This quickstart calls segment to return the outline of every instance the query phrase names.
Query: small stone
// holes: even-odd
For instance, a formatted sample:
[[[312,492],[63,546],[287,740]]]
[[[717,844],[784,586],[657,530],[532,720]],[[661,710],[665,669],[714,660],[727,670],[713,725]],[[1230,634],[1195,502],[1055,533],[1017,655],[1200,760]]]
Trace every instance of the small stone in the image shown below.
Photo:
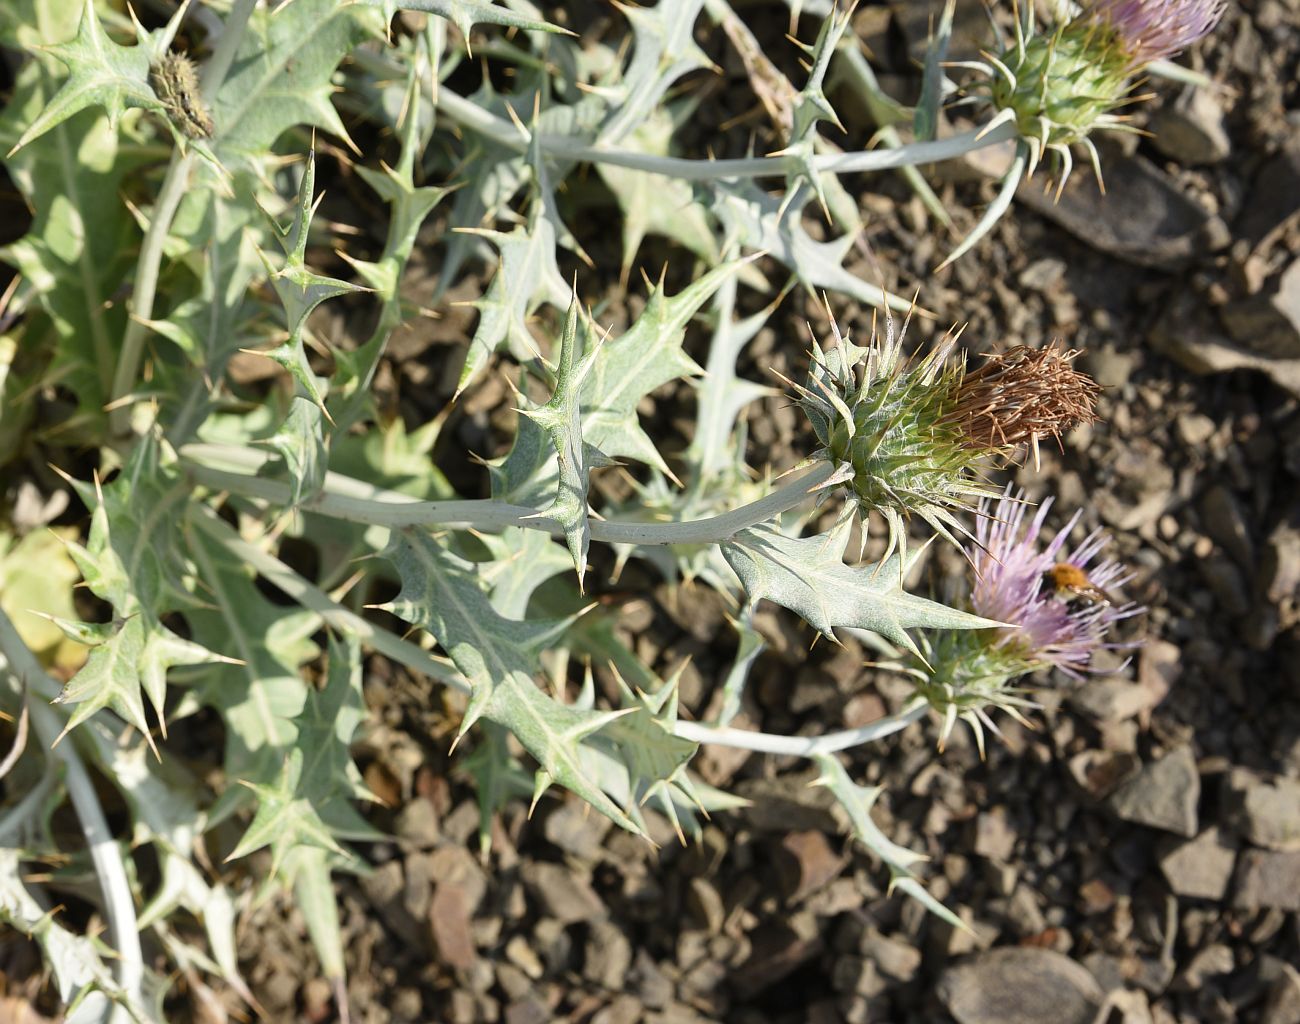
[[[1078,710],[1100,721],[1120,721],[1131,718],[1149,708],[1149,694],[1145,689],[1124,678],[1103,677],[1091,679],[1070,693],[1068,702]]]
[[[1275,908],[1287,911],[1300,911],[1300,851],[1288,851],[1248,850],[1239,856],[1233,904],[1241,909]]]
[[[1226,893],[1236,863],[1236,847],[1215,827],[1210,827],[1192,840],[1173,843],[1160,858],[1160,866],[1173,892],[1182,897],[1221,901]]]
[[[725,908],[722,898],[714,884],[708,879],[701,877],[693,877],[688,884],[686,903],[688,909],[704,927],[707,932],[712,935],[721,932],[725,919]]]
[[[422,797],[416,797],[407,803],[400,812],[395,823],[395,833],[405,847],[420,850],[430,850],[436,846],[441,836],[437,813],[431,801]]]
[[[565,852],[585,861],[595,860],[599,854],[603,840],[613,822],[602,815],[590,813],[589,805],[577,800],[566,800],[560,808],[547,816],[543,830],[545,839]]]
[[[1189,747],[1184,746],[1145,766],[1135,777],[1124,783],[1106,799],[1108,806],[1119,819],[1191,837],[1196,834],[1200,781],[1194,757]]]
[[[1204,252],[1217,220],[1194,198],[1183,192],[1169,176],[1143,157],[1116,154],[1105,157],[1106,195],[1102,197],[1089,174],[1072,175],[1058,202],[1054,189],[1045,192],[1036,181],[1023,182],[1017,190],[1017,199],[1100,251],[1141,266],[1177,268]]]
[[[1252,564],[1251,530],[1241,506],[1233,493],[1222,484],[1216,484],[1206,492],[1200,503],[1200,509],[1206,532],[1241,566],[1248,566]]]
[[[1214,420],[1201,413],[1190,412],[1177,416],[1176,427],[1180,438],[1187,446],[1197,448],[1205,444],[1214,434],[1217,428]]]
[[[1067,270],[1067,263],[1059,258],[1047,257],[1035,261],[1025,268],[1018,276],[1018,284],[1024,289],[1034,291],[1047,291],[1064,277]]]
[[[1284,851],[1300,849],[1300,781],[1283,777],[1267,781],[1242,773],[1232,773],[1226,785],[1230,820],[1238,833],[1255,845],[1274,850]]]
[[[1265,164],[1257,176],[1243,207],[1243,213],[1236,226],[1237,234],[1249,242],[1252,249],[1258,249],[1300,209],[1300,136],[1293,132],[1279,153]]]
[[[881,996],[889,987],[888,982],[882,977],[876,964],[870,960],[863,957],[851,955],[844,955],[837,958],[832,968],[831,979],[832,988],[837,992],[848,993],[869,999]]]
[[[1067,765],[1071,775],[1080,788],[1095,800],[1101,800],[1114,791],[1121,783],[1135,776],[1141,770],[1141,761],[1134,753],[1120,751],[1085,750],[1070,758]]]
[[[591,1020],[591,1024],[637,1024],[642,1020],[643,1008],[639,1000],[630,995],[617,995],[611,1003],[599,1010]]]
[[[585,979],[610,991],[619,992],[624,991],[633,957],[631,943],[621,929],[611,922],[597,921],[591,925],[584,951],[583,975]]]
[[[783,889],[791,903],[799,902],[812,893],[822,888],[838,875],[844,864],[844,859],[833,850],[825,834],[819,831],[791,832],[780,840],[780,845],[783,856],[777,858],[778,868],[783,877]]]
[[[783,923],[767,923],[755,930],[752,937],[753,946],[751,956],[730,975],[730,983],[738,998],[746,1002],[788,976],[805,963],[817,956],[823,946],[820,938],[815,935],[805,938]]]
[[[539,980],[545,973],[544,966],[540,958],[523,935],[516,934],[506,944],[504,952],[507,959],[530,979]]]
[[[1128,383],[1139,362],[1139,355],[1130,349],[1122,349],[1112,343],[1106,343],[1099,348],[1086,351],[1080,358],[1082,367],[1105,389],[1121,389]]]
[[[1189,85],[1174,102],[1156,111],[1150,120],[1149,128],[1154,134],[1154,145],[1165,155],[1186,165],[1199,165],[1217,163],[1227,158],[1231,151],[1231,145],[1224,127],[1224,113],[1213,90]]]
[[[552,1020],[552,1015],[547,1005],[534,995],[529,995],[524,998],[508,1005],[504,1013],[505,1024],[545,1024]]]
[[[477,957],[470,921],[471,914],[464,890],[455,885],[439,884],[435,888],[429,909],[429,917],[434,946],[439,960],[453,969],[468,970],[473,964]]]
[[[862,937],[859,943],[859,951],[878,966],[882,974],[900,983],[910,982],[919,971],[922,961],[922,952],[909,943],[896,937],[884,935],[870,928]]]
[[[1267,597],[1272,603],[1280,603],[1289,599],[1295,599],[1300,592],[1300,530],[1294,525],[1285,522],[1278,525],[1271,533],[1262,558],[1261,577]]]
[[[814,771],[783,775],[773,779],[749,779],[738,784],[735,789],[737,795],[752,802],[739,812],[752,828],[784,835],[792,831],[814,831],[840,833],[840,824],[833,809],[834,798],[826,788],[809,786],[819,775]]]
[[[523,881],[531,896],[537,901],[545,915],[553,917],[564,923],[594,920],[606,916],[604,904],[588,882],[563,865],[547,862],[532,862],[524,865],[521,872]]]
[[[1103,1002],[1103,993],[1093,976],[1081,965],[1061,954],[1050,950],[1027,947],[1010,947],[992,950],[975,956],[945,971],[938,983],[938,997],[959,1024],[1092,1024]]]
[[[1290,359],[1300,357],[1300,260],[1296,260],[1279,275],[1271,288],[1227,305],[1221,310],[1221,318],[1230,335],[1247,350],[1267,358]]]
[[[1018,835],[1009,825],[1005,807],[995,807],[989,811],[980,814],[976,817],[974,848],[975,854],[1004,863],[1011,861]]]
[[[1259,1018],[1259,1024],[1300,1024],[1300,971],[1289,964],[1279,963],[1279,976],[1274,980]]]
[[[1224,944],[1216,943],[1204,947],[1197,951],[1187,966],[1175,979],[1173,984],[1179,989],[1187,991],[1196,991],[1203,987],[1207,978],[1231,973],[1235,967],[1235,959],[1231,948]]]

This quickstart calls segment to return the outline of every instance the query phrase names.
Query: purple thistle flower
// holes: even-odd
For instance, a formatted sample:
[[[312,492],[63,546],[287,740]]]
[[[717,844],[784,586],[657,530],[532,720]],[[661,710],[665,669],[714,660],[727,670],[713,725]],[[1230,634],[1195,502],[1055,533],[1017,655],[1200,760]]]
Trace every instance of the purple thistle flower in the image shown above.
[[[1093,0],[1085,6],[1081,19],[1107,26],[1113,31],[1116,43],[1129,58],[1131,68],[1136,69],[1154,61],[1172,57],[1208,34],[1215,28],[1225,12],[1225,0]]]
[[[1066,543],[1081,514],[1077,512],[1040,551],[1037,541],[1053,499],[1045,500],[1026,524],[1026,505],[1022,493],[1012,494],[1009,487],[994,507],[988,500],[981,502],[976,530],[978,546],[972,560],[978,578],[970,598],[975,613],[1019,628],[999,630],[998,646],[1023,655],[1028,662],[1056,667],[1076,680],[1088,671],[1093,653],[1099,649],[1118,649],[1134,645],[1109,643],[1104,639],[1111,625],[1144,610],[1130,602],[1116,605],[1105,594],[1132,578],[1121,564],[1109,558],[1089,568],[1107,541],[1104,531],[1096,530],[1066,554]],[[1051,583],[1054,568],[1071,566],[1088,585],[1086,592],[1063,593]]]

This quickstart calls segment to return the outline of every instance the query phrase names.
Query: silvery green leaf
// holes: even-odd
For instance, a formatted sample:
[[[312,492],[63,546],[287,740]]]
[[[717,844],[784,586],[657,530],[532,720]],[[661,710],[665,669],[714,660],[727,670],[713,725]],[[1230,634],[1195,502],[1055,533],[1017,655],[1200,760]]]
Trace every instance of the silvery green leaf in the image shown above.
[[[197,674],[193,703],[213,706],[226,723],[223,765],[229,777],[268,783],[282,773],[286,757],[298,734],[297,720],[307,700],[307,690],[299,668],[319,653],[311,638],[322,624],[316,613],[274,605],[261,594],[249,569],[206,533],[198,529],[191,532],[190,548],[208,605],[187,614],[195,639],[218,638],[240,657],[242,664],[212,666]],[[252,792],[243,785],[231,785],[209,812],[214,824],[246,804]]]
[[[883,861],[890,871],[890,891],[901,889],[936,915],[956,928],[969,931],[968,926],[929,893],[912,873],[913,866],[927,858],[894,843],[885,836],[871,818],[870,813],[872,807],[883,791],[883,787],[866,787],[854,784],[835,755],[819,754],[814,758],[821,772],[818,783],[828,789],[848,814],[853,834],[864,846]]]
[[[213,149],[225,166],[257,165],[284,131],[298,124],[320,128],[346,140],[348,135],[331,101],[331,79],[340,61],[360,42],[383,35],[382,17],[378,11],[361,4],[343,4],[333,0],[298,0],[272,9],[256,8],[229,73],[212,103],[212,115],[218,129]]]
[[[19,395],[39,391],[40,385],[58,383],[77,401],[76,416],[59,425],[67,441],[75,442],[84,434],[97,438],[126,321],[124,304],[109,302],[133,264],[140,234],[120,197],[125,177],[146,159],[135,139],[114,130],[100,110],[86,110],[64,121],[5,160],[5,168],[33,212],[33,220],[26,234],[0,251],[0,257],[35,286],[35,300],[20,331],[12,336],[17,348],[9,360],[15,368],[29,363],[38,369],[24,390],[16,372],[7,374],[3,414],[8,418],[20,410]],[[52,77],[40,58],[28,61],[19,71],[12,92],[0,116],[0,150],[9,150],[24,127],[46,108],[53,93]]]
[[[753,627],[754,603],[748,603],[742,610],[739,616],[730,621],[738,636],[738,644],[735,657],[723,680],[722,689],[724,700],[715,723],[722,726],[728,725],[741,710],[741,704],[750,669],[757,658],[766,648],[765,638]]]
[[[557,490],[552,502],[538,513],[561,524],[576,569],[580,590],[584,580],[590,535],[587,495],[593,458],[600,459],[584,442],[580,396],[584,383],[599,355],[600,348],[587,349],[590,333],[588,321],[580,314],[576,294],[571,301],[563,332],[552,398],[542,407],[521,409],[522,414],[536,423],[545,433],[557,458]]]
[[[647,233],[665,237],[694,253],[709,265],[716,264],[720,258],[719,247],[705,210],[697,204],[689,183],[676,178],[609,164],[597,164],[597,171],[618,202],[622,215],[623,262],[622,277],[626,280],[640,246]],[[667,113],[655,111],[633,130],[625,142],[640,152],[668,156],[675,124]]]
[[[457,386],[457,393],[462,392],[484,369],[491,355],[504,347],[519,361],[537,358],[537,347],[526,322],[544,301],[558,308],[566,304],[570,292],[559,273],[556,261],[556,241],[554,229],[541,204],[535,201],[527,227],[517,227],[510,235],[492,231],[480,233],[497,247],[500,254],[497,269],[486,294],[471,304],[480,310],[480,320],[470,344]]]
[[[66,66],[68,74],[63,84],[13,147],[19,149],[76,114],[92,106],[105,108],[110,126],[114,128],[127,107],[161,110],[162,105],[149,82],[150,65],[156,54],[156,42],[137,25],[137,41],[135,46],[119,46],[104,30],[92,0],[84,0],[81,17],[76,36],[69,41],[47,44],[43,49]]]
[[[729,277],[721,283],[714,298],[713,311],[716,322],[710,345],[704,376],[693,381],[697,394],[698,408],[694,436],[687,454],[701,482],[708,481],[735,468],[737,459],[743,459],[744,445],[735,443],[733,433],[745,407],[757,399],[774,394],[774,389],[737,377],[736,363],[745,346],[756,336],[773,312],[776,303],[738,322],[734,317],[738,283],[736,277]]]
[[[509,619],[524,619],[532,593],[541,583],[573,566],[571,557],[543,531],[511,527],[498,534],[483,535],[480,540],[488,549],[492,557],[490,561],[480,564],[479,573],[484,582],[491,587],[490,599],[497,612]]]
[[[398,597],[387,606],[396,615],[430,631],[473,686],[461,734],[482,718],[507,727],[540,765],[534,792],[537,797],[554,781],[578,794],[600,812],[631,832],[641,831],[605,794],[583,768],[580,752],[584,739],[608,725],[620,712],[579,711],[543,694],[534,681],[539,651],[567,628],[567,622],[534,622],[503,617],[492,606],[474,565],[447,551],[436,538],[417,531],[396,532],[386,556],[396,565],[403,587]]]
[[[827,242],[812,239],[802,224],[802,212],[812,194],[809,184],[801,182],[783,196],[772,196],[761,190],[751,180],[737,183],[717,182],[709,186],[713,197],[712,209],[728,234],[749,249],[764,252],[788,267],[808,289],[815,291],[828,290],[838,292],[869,305],[905,313],[912,307],[910,301],[901,296],[890,294],[848,271],[843,264],[856,242],[856,233],[847,233]]]
[[[620,337],[607,340],[598,351],[582,388],[583,438],[610,458],[628,457],[642,461],[671,476],[667,465],[639,422],[637,407],[643,397],[674,379],[699,375],[702,369],[682,349],[686,325],[725,280],[737,273],[742,264],[736,260],[715,268],[672,297],[667,296],[661,283],[655,286],[637,320]]]
[[[289,412],[279,429],[265,443],[279,454],[288,473],[292,488],[292,502],[295,506],[318,493],[324,483],[328,459],[323,432],[323,413],[320,407],[302,396],[296,396],[291,399]]]
[[[59,997],[66,1005],[90,991],[101,991],[120,1003],[125,997],[100,951],[101,947],[92,939],[69,930],[58,923],[58,916],[51,913],[34,898],[23,882],[22,851],[0,847],[0,922],[33,939],[41,946],[46,962],[52,970]],[[143,1008],[134,1007],[131,1014],[138,1020],[149,1019]]]
[[[599,131],[599,141],[604,144],[618,143],[643,122],[658,105],[671,85],[690,71],[712,67],[712,63],[695,41],[694,28],[704,0],[661,0],[654,7],[628,6],[620,8],[632,27],[634,42],[633,54],[619,86],[611,90],[615,94],[614,109]]]
[[[913,131],[918,142],[935,139],[939,122],[940,107],[943,99],[945,76],[944,66],[951,37],[957,0],[945,0],[938,26],[928,43],[920,97],[914,112]]]
[[[491,847],[492,819],[499,810],[515,799],[530,797],[533,790],[532,777],[510,751],[509,732],[502,726],[490,721],[483,721],[475,739],[473,752],[463,760],[463,770],[474,779],[480,814],[478,834],[480,853],[485,859]]]
[[[835,626],[870,628],[915,653],[917,649],[907,632],[909,628],[960,629],[983,628],[998,625],[990,621],[905,592],[902,580],[923,549],[914,551],[905,566],[899,553],[874,566],[850,567],[843,559],[852,523],[846,518],[829,533],[806,539],[792,538],[767,525],[742,531],[721,546],[725,559],[740,578],[751,600],[768,599],[797,613],[822,634],[832,638]]]

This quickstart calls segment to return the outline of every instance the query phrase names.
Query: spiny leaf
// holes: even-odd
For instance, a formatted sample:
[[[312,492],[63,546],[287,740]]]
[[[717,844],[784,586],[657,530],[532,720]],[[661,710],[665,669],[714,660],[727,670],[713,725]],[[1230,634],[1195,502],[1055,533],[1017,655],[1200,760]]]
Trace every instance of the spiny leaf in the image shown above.
[[[927,858],[894,843],[885,836],[871,818],[870,810],[883,791],[883,787],[865,787],[854,784],[837,758],[828,754],[817,754],[814,759],[822,772],[817,784],[828,788],[849,815],[853,835],[886,864],[890,872],[890,890],[900,888],[936,915],[956,928],[969,931],[968,926],[929,893],[911,872],[912,867]]]
[[[561,524],[576,569],[580,590],[583,586],[590,535],[587,494],[593,461],[600,462],[599,453],[594,453],[584,444],[580,397],[584,382],[599,354],[599,348],[587,352],[588,322],[580,314],[576,294],[571,301],[562,337],[553,395],[546,405],[536,408],[525,408],[520,411],[542,428],[555,452],[558,466],[558,487],[553,502],[539,513]]]
[[[575,792],[602,813],[631,832],[641,831],[596,784],[583,768],[579,748],[586,737],[606,727],[620,712],[583,712],[560,703],[544,694],[533,681],[538,651],[567,627],[567,622],[532,622],[505,618],[493,608],[472,564],[447,551],[438,540],[424,533],[406,531],[396,534],[385,556],[395,563],[403,586],[400,595],[387,607],[401,618],[429,630],[473,686],[461,734],[481,718],[506,726],[540,765],[536,796],[554,781]]]
[[[915,653],[916,646],[906,631],[910,628],[963,629],[982,628],[997,625],[990,621],[903,591],[902,580],[923,549],[914,551],[906,566],[899,553],[872,567],[850,567],[842,561],[852,523],[846,518],[827,534],[805,539],[791,538],[768,526],[745,529],[723,544],[723,555],[741,580],[751,600],[769,599],[796,612],[817,630],[833,640],[836,626],[869,628]]]
[[[743,262],[732,261],[715,268],[672,297],[667,296],[661,283],[656,285],[636,322],[622,336],[605,342],[598,351],[583,386],[581,400],[584,410],[583,433],[587,442],[611,458],[628,457],[645,462],[671,477],[671,473],[656,447],[640,425],[637,410],[641,399],[662,385],[676,379],[702,374],[700,367],[682,349],[687,323],[727,278],[737,273]]]
[[[149,72],[153,47],[147,34],[137,26],[137,45],[128,47],[117,44],[106,34],[96,12],[93,0],[85,0],[77,35],[70,41],[44,47],[45,51],[64,63],[68,70],[68,78],[11,150],[9,155],[81,111],[93,106],[101,106],[106,110],[110,126],[114,126],[129,106],[160,110],[162,106],[149,83]]]
[[[227,167],[258,166],[279,137],[288,129],[299,124],[320,128],[351,142],[330,98],[333,91],[331,79],[341,59],[362,41],[382,35],[384,26],[379,12],[365,5],[340,3],[335,0],[297,0],[270,10],[259,7],[254,13],[229,73],[214,99],[211,110],[219,130],[212,148]]]

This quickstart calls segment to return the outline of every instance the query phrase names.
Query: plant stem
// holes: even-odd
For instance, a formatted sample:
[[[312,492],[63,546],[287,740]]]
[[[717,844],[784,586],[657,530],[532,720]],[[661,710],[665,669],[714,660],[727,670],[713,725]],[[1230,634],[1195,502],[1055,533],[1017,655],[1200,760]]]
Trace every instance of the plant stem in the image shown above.
[[[674,735],[694,742],[738,748],[773,754],[812,757],[818,754],[831,753],[878,740],[901,730],[924,717],[929,705],[923,701],[912,705],[899,714],[880,719],[856,729],[839,731],[812,737],[790,736],[723,727],[711,726],[705,723],[678,721],[674,728]]]
[[[557,536],[564,534],[560,525],[531,508],[493,500],[423,501],[330,472],[320,493],[301,502],[299,508],[338,519],[393,528],[414,526],[497,531],[510,526],[542,530]],[[835,471],[830,462],[819,462],[771,494],[729,512],[696,521],[656,523],[591,520],[591,539],[603,542],[651,546],[660,545],[722,543],[743,529],[768,521],[801,503]],[[270,461],[270,455],[234,446],[189,444],[179,450],[193,479],[207,486],[284,506],[292,504],[290,485],[251,474]],[[215,468],[213,462],[236,467],[241,471]]]
[[[143,958],[134,903],[120,848],[109,827],[93,784],[74,743],[70,740],[54,745],[61,732],[63,717],[47,703],[59,693],[59,686],[48,677],[4,612],[0,609],[0,649],[12,673],[25,680],[30,691],[27,699],[34,733],[51,755],[63,763],[68,795],[82,828],[101,891],[112,944],[117,954],[115,976],[130,1002],[136,1006],[142,1005]]]
[[[125,400],[135,386],[139,373],[148,328],[144,322],[153,318],[154,304],[165,242],[177,210],[185,194],[196,159],[193,149],[188,149],[183,156],[179,150],[174,150],[150,218],[150,223],[141,247],[129,308],[130,312],[111,386],[109,423],[111,435],[125,434],[130,426],[131,402]],[[257,0],[236,0],[212,59],[203,72],[202,91],[206,98],[214,97],[230,68]]]
[[[695,181],[782,176],[806,170],[797,156],[774,156],[713,160],[657,156],[623,148],[583,145],[571,137],[541,134],[536,141],[543,154],[575,161],[610,164]],[[810,159],[814,172],[844,173],[893,169],[946,160],[1019,137],[1014,125],[1006,122],[981,136],[979,128],[939,140],[915,143],[892,149],[816,155]],[[465,128],[492,138],[495,142],[522,153],[529,149],[529,141],[513,124],[482,109],[441,84],[434,100],[439,110]]]
[[[318,614],[330,627],[353,635],[390,659],[463,692],[470,691],[470,683],[448,662],[374,624],[339,604],[288,566],[258,546],[242,539],[235,530],[204,505],[195,505],[190,520],[199,528],[305,608]]]

